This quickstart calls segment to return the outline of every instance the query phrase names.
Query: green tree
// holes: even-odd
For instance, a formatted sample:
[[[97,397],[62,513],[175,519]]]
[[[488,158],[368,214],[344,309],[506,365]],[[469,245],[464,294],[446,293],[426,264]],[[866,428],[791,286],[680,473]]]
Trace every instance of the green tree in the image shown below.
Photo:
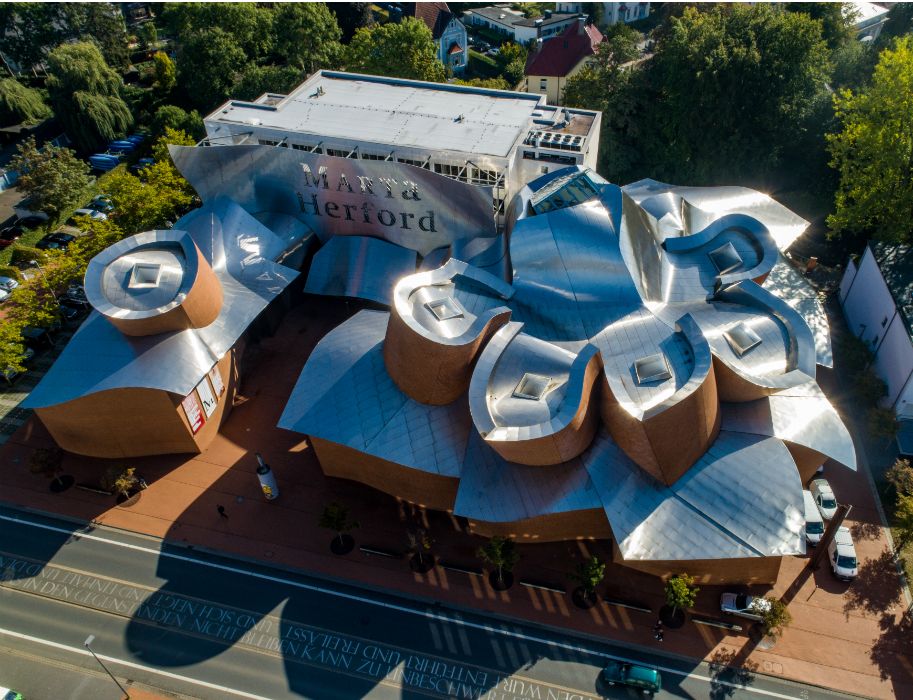
[[[885,473],[885,478],[894,488],[897,496],[913,496],[913,468],[909,459],[898,457],[893,464]]]
[[[371,3],[360,2],[354,3],[346,3],[338,2],[330,4],[330,9],[335,16],[342,34],[342,41],[347,44],[354,35],[357,29],[373,24],[373,14],[371,10]]]
[[[597,586],[601,583],[605,575],[605,563],[600,560],[597,555],[588,558],[586,561],[578,563],[573,572],[569,575],[571,579],[579,585],[583,591],[583,597],[587,600],[591,600],[595,594]]]
[[[247,65],[247,59],[244,51],[232,35],[217,27],[200,31],[189,38],[182,44],[178,61],[178,82],[189,100],[198,107],[206,111],[211,110],[229,97],[239,75],[243,73]]]
[[[41,149],[37,148],[34,137],[30,137],[17,146],[17,152],[10,161],[10,168],[20,174],[18,189],[33,199],[33,207],[47,214],[53,218],[79,204],[90,182],[88,165],[77,158],[72,150],[48,144]]]
[[[613,181],[626,181],[638,156],[631,137],[640,118],[638,114],[640,87],[636,80],[640,75],[621,66],[637,57],[638,34],[625,25],[621,24],[622,29],[611,32],[598,47],[594,59],[582,69],[568,79],[564,94],[564,105],[602,111],[602,128],[600,134],[599,154],[600,172]]]
[[[437,59],[437,51],[431,32],[423,22],[411,17],[407,17],[401,22],[358,29],[346,53],[346,61],[348,69],[355,72],[437,82],[442,82],[446,77],[445,66]]]
[[[163,51],[157,51],[153,57],[153,76],[154,74],[153,87],[154,90],[160,98],[166,97],[172,90],[175,86],[177,81],[177,71],[174,63]]]
[[[145,50],[153,49],[157,47],[158,43],[158,31],[153,21],[147,21],[138,27],[136,31],[139,39],[141,43],[141,47]]]
[[[824,92],[828,71],[828,49],[821,36],[821,23],[802,13],[780,12],[766,5],[715,6],[703,12],[691,6],[685,7],[681,17],[672,17],[660,36],[654,57],[649,63],[643,132],[638,140],[644,145],[645,168],[653,177],[696,184],[735,183],[765,178],[781,164],[782,155],[805,137],[804,132],[814,125],[810,120]]]
[[[23,123],[31,124],[36,123],[50,116],[52,112],[44,102],[40,93],[36,90],[29,88],[12,78],[0,79],[0,126],[8,126]]]
[[[248,60],[257,61],[267,56],[273,45],[273,9],[265,4],[252,3],[214,2],[191,3],[187,2],[164,3],[160,16],[161,24],[170,30],[183,48],[192,41],[199,47],[199,41],[194,41],[201,33],[216,29],[220,30],[232,38],[232,43],[242,51]]]
[[[281,3],[274,14],[273,33],[275,38],[274,53],[281,58],[283,62],[311,74],[318,69],[335,67],[341,53],[341,31],[334,16],[324,3]]]
[[[887,19],[878,38],[878,45],[887,45],[895,38],[904,36],[913,32],[913,2],[898,2],[890,8]]]
[[[304,76],[301,70],[292,66],[257,66],[251,63],[244,71],[232,92],[232,97],[241,100],[252,100],[266,92],[286,94],[300,82]]]
[[[476,556],[497,570],[497,580],[503,584],[503,573],[512,571],[520,559],[520,554],[516,551],[515,540],[498,536],[494,536],[476,550]]]
[[[106,63],[97,46],[91,43],[62,44],[48,55],[48,76],[46,84],[53,109],[69,136],[82,151],[90,151],[104,147],[109,141],[123,135],[133,122],[132,115],[121,96],[122,80]]]
[[[832,85],[837,88],[848,88],[856,90],[868,84],[878,57],[878,52],[868,43],[857,41],[852,41],[844,44],[832,53]]]
[[[694,585],[694,578],[687,574],[683,573],[672,577],[668,580],[665,586],[664,592],[667,604],[672,608],[673,616],[678,609],[686,610],[693,607],[696,601],[697,594],[700,589]]]
[[[850,3],[836,2],[790,2],[783,5],[788,12],[802,13],[821,23],[822,35],[829,47],[833,51],[855,39],[855,33],[853,23],[857,14]]]
[[[344,505],[337,502],[332,502],[325,507],[318,520],[318,526],[335,532],[341,546],[344,541],[344,535],[359,527],[359,523],[350,517],[348,508]]]
[[[20,373],[26,371],[23,363],[25,352],[25,346],[22,334],[24,324],[6,316],[0,324],[0,372],[15,372]]]
[[[792,616],[788,609],[787,605],[777,598],[771,597],[763,598],[770,604],[768,609],[763,612],[762,617],[762,632],[764,636],[776,638],[780,636],[785,628],[792,622]]]
[[[156,138],[165,134],[166,128],[175,131],[182,131],[197,141],[205,137],[205,128],[200,114],[195,109],[188,112],[175,105],[164,105],[156,111],[151,124],[151,131]]]
[[[84,39],[94,41],[99,47],[107,63],[112,66],[119,68],[125,68],[129,62],[128,39],[122,13],[111,3],[94,3],[79,3],[78,27],[74,27]]]
[[[899,535],[896,550],[902,550],[907,543],[913,538],[913,496],[904,495],[898,497],[894,513],[893,524]]]
[[[913,154],[913,37],[906,37],[897,41],[894,48],[882,51],[870,86],[860,91],[843,90],[833,97],[841,131],[827,136],[832,164],[839,174],[839,185],[835,200],[835,212],[826,219],[833,234],[857,233],[896,243],[913,241]]]
[[[0,27],[5,28],[0,33],[0,50],[18,64],[22,71],[31,71],[37,74],[35,68],[44,60],[51,49],[72,36],[70,17],[74,11],[78,11],[75,3],[0,2]]]

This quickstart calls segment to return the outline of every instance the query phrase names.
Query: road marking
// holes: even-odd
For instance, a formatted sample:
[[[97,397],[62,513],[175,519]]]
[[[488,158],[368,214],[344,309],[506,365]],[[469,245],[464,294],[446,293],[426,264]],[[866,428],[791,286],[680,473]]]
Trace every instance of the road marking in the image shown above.
[[[512,630],[502,629],[483,623],[478,623],[425,610],[420,610],[403,605],[373,599],[320,586],[224,564],[213,562],[124,542],[43,523],[34,522],[15,516],[0,514],[0,520],[51,531],[145,553],[260,579],[319,593],[453,624],[466,626],[493,634],[502,635],[602,658],[631,663],[642,663],[637,660],[613,655],[574,644],[545,638]],[[776,692],[663,666],[654,666],[661,672],[770,697],[786,700],[795,700],[796,696]]]
[[[269,700],[269,698],[200,680],[137,663],[123,660],[102,654],[95,654],[101,659],[108,662],[151,673],[221,692],[225,692],[252,700]],[[0,634],[11,636],[23,640],[71,652],[85,656],[92,656],[88,650],[59,643],[10,630],[0,628]]]

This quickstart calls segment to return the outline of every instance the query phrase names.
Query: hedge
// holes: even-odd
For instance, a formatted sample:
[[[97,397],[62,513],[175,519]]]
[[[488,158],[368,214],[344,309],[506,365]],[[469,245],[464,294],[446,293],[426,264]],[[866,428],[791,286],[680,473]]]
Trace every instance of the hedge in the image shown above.
[[[14,265],[22,263],[27,264],[34,259],[40,263],[44,263],[48,260],[45,252],[37,248],[19,245],[13,245],[10,262]]]
[[[21,280],[20,272],[18,268],[11,266],[0,266],[0,277],[6,277],[11,278],[17,280]]]

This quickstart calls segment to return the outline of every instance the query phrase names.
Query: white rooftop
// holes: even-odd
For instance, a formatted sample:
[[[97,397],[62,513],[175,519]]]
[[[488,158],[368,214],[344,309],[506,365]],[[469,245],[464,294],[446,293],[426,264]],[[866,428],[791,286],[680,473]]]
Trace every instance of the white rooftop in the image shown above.
[[[339,139],[435,151],[444,150],[506,157],[515,144],[525,138],[534,118],[553,116],[555,109],[544,104],[544,98],[538,95],[325,71],[319,71],[286,97],[266,96],[256,103],[229,100],[206,118],[209,123],[238,123],[313,136],[322,140]]]

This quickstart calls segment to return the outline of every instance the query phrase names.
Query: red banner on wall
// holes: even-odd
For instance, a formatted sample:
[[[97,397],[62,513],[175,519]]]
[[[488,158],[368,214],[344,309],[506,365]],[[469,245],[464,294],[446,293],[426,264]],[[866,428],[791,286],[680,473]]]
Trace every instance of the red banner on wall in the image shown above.
[[[206,421],[201,408],[194,392],[189,395],[182,400],[182,406],[194,436],[201,428]]]

